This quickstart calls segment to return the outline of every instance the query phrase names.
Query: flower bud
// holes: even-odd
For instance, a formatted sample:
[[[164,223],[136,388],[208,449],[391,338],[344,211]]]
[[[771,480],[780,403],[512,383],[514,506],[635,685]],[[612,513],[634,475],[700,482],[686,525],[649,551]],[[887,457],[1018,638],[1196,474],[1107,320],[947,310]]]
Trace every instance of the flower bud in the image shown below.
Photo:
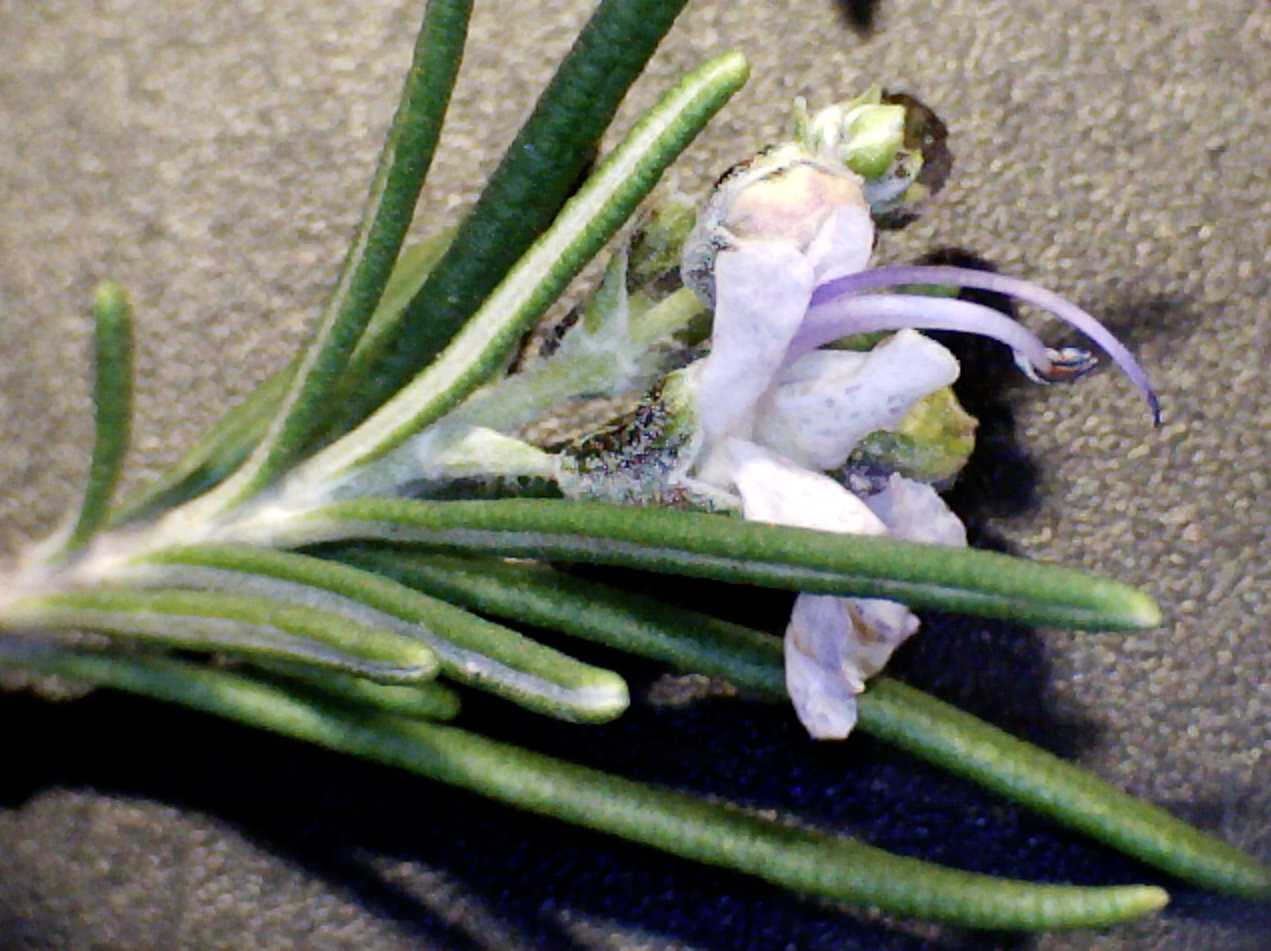
[[[944,186],[952,166],[952,156],[947,146],[947,129],[936,114],[918,99],[903,93],[887,93],[875,85],[855,99],[828,107],[810,116],[802,99],[795,102],[795,139],[805,150],[826,162],[844,165],[864,178],[863,190],[877,225],[884,228],[899,228],[916,218],[922,204]]]
[[[868,182],[879,180],[891,170],[904,146],[906,109],[903,105],[881,102],[881,90],[876,85],[857,99],[828,107],[809,117],[802,100],[796,102],[797,137],[809,152],[824,160],[838,162],[860,175]]]

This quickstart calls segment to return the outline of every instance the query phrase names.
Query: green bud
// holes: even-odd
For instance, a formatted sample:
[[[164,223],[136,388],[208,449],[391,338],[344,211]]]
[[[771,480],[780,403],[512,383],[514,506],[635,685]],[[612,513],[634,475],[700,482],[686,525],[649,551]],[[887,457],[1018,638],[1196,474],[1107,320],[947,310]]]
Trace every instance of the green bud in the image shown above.
[[[827,107],[810,116],[802,99],[795,101],[795,140],[803,149],[823,160],[842,164],[863,177],[867,183],[879,180],[891,172],[904,146],[906,113],[905,106],[884,102],[881,87],[875,85],[853,100]]]
[[[903,106],[890,105],[863,106],[849,114],[846,122],[846,135],[843,147],[843,162],[868,181],[874,181],[887,174],[895,162],[903,144],[905,113]]]
[[[883,227],[900,227],[914,219],[921,204],[942,188],[953,162],[947,147],[945,127],[933,111],[911,95],[886,93],[879,86],[872,86],[855,99],[827,107],[810,116],[802,99],[795,102],[795,141],[804,150],[824,161],[844,165],[864,178],[863,191],[877,223]]]

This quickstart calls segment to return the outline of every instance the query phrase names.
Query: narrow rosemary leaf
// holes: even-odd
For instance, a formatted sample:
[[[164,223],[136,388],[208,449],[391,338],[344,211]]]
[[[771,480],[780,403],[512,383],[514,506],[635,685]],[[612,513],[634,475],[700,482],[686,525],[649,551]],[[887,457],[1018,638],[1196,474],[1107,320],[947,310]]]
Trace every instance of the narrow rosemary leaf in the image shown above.
[[[460,711],[460,699],[456,693],[436,681],[409,685],[382,684],[352,675],[316,669],[311,666],[282,661],[256,660],[254,666],[280,678],[287,689],[294,691],[310,690],[363,708],[406,717],[445,721],[453,719]]]
[[[246,546],[209,545],[165,549],[134,563],[138,581],[251,594],[289,603],[308,602],[320,593],[322,609],[356,623],[392,628],[427,645],[436,654],[446,677],[499,695],[534,711],[576,722],[605,722],[621,714],[630,703],[626,681],[611,671],[585,664],[514,631],[371,572],[308,555]]]
[[[4,610],[4,625],[13,628],[84,629],[107,632],[139,644],[287,660],[355,674],[383,683],[414,683],[431,678],[438,671],[438,660],[430,647],[385,629],[361,624],[319,609],[245,594],[163,589],[96,588],[14,599]]]
[[[1181,821],[1156,806],[1136,798],[1085,771],[929,695],[886,677],[873,680],[859,707],[859,726],[870,734],[980,784],[1185,881],[1218,892],[1264,900],[1271,899],[1271,871],[1240,850]]]
[[[749,69],[743,56],[733,53],[719,57],[692,71],[647,113],[614,151],[457,334],[442,355],[358,427],[302,465],[303,479],[317,483],[383,455],[453,408],[472,391],[502,370],[507,357],[528,329],[562,293],[569,282],[634,211],[665,170],[745,80]],[[404,320],[396,340],[409,335],[409,324]]]
[[[452,247],[411,305],[400,334],[393,338],[393,346],[364,351],[349,378],[359,381],[357,389],[344,387],[349,406],[334,434],[348,430],[392,396],[441,351],[542,232],[546,230],[586,170],[623,97],[683,7],[687,0],[603,0],[584,28],[461,226]]]
[[[520,620],[524,624],[550,629],[671,665],[681,670],[725,676],[736,684],[785,698],[780,638],[608,586],[580,579],[540,564],[511,563],[495,559],[459,558],[394,548],[350,546],[326,554],[389,577],[424,592],[489,616]]]
[[[768,882],[820,897],[876,908],[899,916],[937,920],[983,929],[1048,930],[1107,926],[1150,914],[1167,904],[1167,893],[1153,886],[1083,887],[1033,884],[960,871],[894,855],[853,840],[787,825],[668,789],[640,783],[572,764],[447,726],[380,715],[359,716],[330,709],[245,677],[168,661],[128,661],[60,654],[50,666],[62,673],[181,704],[445,782],[513,806],[617,836],[699,862],[754,875]]]
[[[412,220],[418,197],[432,160],[466,40],[471,0],[429,0],[399,104],[389,131],[361,221],[319,325],[292,378],[290,386],[267,433],[242,468],[225,486],[226,503],[234,503],[269,484],[297,458],[330,411],[329,398],[379,303]]]
[[[124,291],[116,282],[104,281],[96,288],[94,301],[95,327],[95,383],[94,387],[95,437],[85,492],[79,515],[65,546],[72,549],[80,546],[107,523],[112,498],[129,445],[132,411],[133,339],[130,305]]]
[[[341,380],[341,386],[359,386],[362,381],[357,368],[365,366],[363,353],[377,352],[398,334],[409,305],[453,242],[457,230],[453,227],[448,227],[409,246],[403,251],[394,268],[375,312],[359,340]]]
[[[928,608],[1089,630],[1153,627],[1161,619],[1156,605],[1141,592],[1107,579],[996,553],[747,522],[701,513],[557,500],[430,502],[393,499],[355,499],[318,508],[271,529],[273,542],[292,546],[358,538],[410,542],[432,550],[461,554],[497,555],[613,565],[807,592],[895,599],[916,608]]]
[[[924,693],[886,677],[874,678],[859,702],[859,730],[890,743],[1194,885],[1224,893],[1257,898],[1271,897],[1271,871],[1243,852],[1063,760]],[[628,592],[572,577],[543,566],[515,565],[488,559],[460,559],[395,550],[354,550],[347,553],[356,563],[379,570],[420,589],[493,616],[511,617],[671,664],[683,670],[716,675],[777,699],[786,699],[780,638]]]
[[[156,481],[144,487],[115,509],[110,521],[112,526],[150,516],[188,500],[213,487],[240,466],[263,436],[288,389],[299,362],[299,357],[269,377],[218,421],[210,432],[186,453]],[[448,230],[413,244],[402,252],[376,309],[355,352],[393,334],[404,309],[452,240],[453,232]]]

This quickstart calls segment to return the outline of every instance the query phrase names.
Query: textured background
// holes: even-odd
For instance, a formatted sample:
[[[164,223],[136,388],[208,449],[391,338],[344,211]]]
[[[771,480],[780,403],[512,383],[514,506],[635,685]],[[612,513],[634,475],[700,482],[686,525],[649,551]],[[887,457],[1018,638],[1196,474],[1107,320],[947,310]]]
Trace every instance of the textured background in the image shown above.
[[[1166,425],[1154,432],[1124,380],[1105,372],[1070,390],[1021,384],[989,347],[967,351],[968,397],[985,421],[984,449],[955,498],[981,537],[1026,554],[1112,574],[1150,590],[1169,616],[1162,629],[1138,635],[1079,635],[936,617],[896,668],[910,678],[1271,860],[1271,665],[1266,461],[1271,451],[1265,353],[1270,219],[1271,9],[1261,0],[1060,4],[1039,0],[886,1],[852,16],[832,0],[693,3],[633,98],[645,104],[675,75],[705,55],[737,47],[753,58],[753,81],[674,172],[692,190],[783,128],[789,99],[803,93],[817,106],[875,79],[924,97],[949,122],[958,159],[953,182],[928,218],[884,243],[883,258],[908,260],[934,248],[959,249],[1063,292],[1108,318],[1141,357],[1162,393]],[[11,549],[50,530],[75,496],[90,440],[87,382],[89,289],[108,274],[131,289],[140,325],[136,476],[153,471],[298,345],[339,261],[391,109],[421,4],[396,0],[196,3],[170,0],[0,1],[0,511]],[[1103,933],[1016,939],[884,922],[514,813],[396,774],[183,712],[106,694],[61,706],[14,694],[0,698],[0,948],[628,949],[1130,949],[1230,951],[1271,946],[1268,910],[1177,890],[1177,906],[1156,920]],[[609,768],[798,813],[902,851],[1004,874],[1077,881],[1158,880],[1149,873],[863,738],[826,750],[807,743],[786,711],[724,700],[682,708],[647,708],[602,731],[520,720],[507,730]],[[590,6],[587,2],[480,3],[452,123],[420,218],[426,228],[467,203]]]

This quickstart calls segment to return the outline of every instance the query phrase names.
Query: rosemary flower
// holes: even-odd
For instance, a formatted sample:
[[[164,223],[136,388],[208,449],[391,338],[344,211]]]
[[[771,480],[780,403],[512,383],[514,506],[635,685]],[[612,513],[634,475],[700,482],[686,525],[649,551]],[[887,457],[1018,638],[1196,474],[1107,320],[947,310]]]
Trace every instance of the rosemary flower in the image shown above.
[[[963,526],[930,486],[893,474],[882,491],[863,499],[825,473],[841,468],[859,441],[874,431],[894,429],[916,403],[956,381],[959,363],[944,347],[914,331],[924,328],[964,331],[994,337],[1011,347],[1020,366],[1037,381],[1072,378],[1095,366],[1093,355],[1075,348],[1050,350],[1030,331],[997,311],[967,301],[926,295],[867,293],[905,284],[989,287],[1047,308],[1097,341],[1138,385],[1156,414],[1156,399],[1134,357],[1095,319],[1075,306],[1025,282],[965,269],[920,267],[868,269],[875,234],[864,178],[839,159],[850,151],[834,140],[833,128],[850,135],[852,123],[818,123],[817,153],[796,142],[773,149],[734,170],[721,182],[684,249],[685,281],[716,307],[710,353],[696,369],[696,410],[700,442],[690,464],[696,479],[737,495],[745,519],[837,532],[880,535],[951,545],[966,545]],[[798,717],[815,738],[843,738],[856,722],[855,698],[919,623],[908,609],[895,602],[801,594],[796,601],[785,637],[786,681]],[[818,348],[842,338],[876,331],[900,331],[866,353]]]

